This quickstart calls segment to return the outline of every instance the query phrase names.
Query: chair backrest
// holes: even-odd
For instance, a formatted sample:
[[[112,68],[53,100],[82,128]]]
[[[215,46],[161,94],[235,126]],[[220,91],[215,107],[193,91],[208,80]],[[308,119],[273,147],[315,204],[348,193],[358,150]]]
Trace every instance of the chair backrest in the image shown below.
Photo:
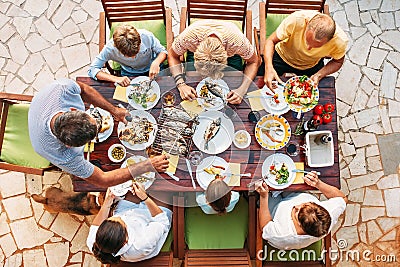
[[[28,123],[28,115],[29,105],[33,96],[7,93],[0,93],[0,112],[1,116],[0,129],[0,169],[2,169],[39,175],[43,175],[45,170],[50,167],[50,162],[39,155],[35,152],[31,144],[29,136]]]

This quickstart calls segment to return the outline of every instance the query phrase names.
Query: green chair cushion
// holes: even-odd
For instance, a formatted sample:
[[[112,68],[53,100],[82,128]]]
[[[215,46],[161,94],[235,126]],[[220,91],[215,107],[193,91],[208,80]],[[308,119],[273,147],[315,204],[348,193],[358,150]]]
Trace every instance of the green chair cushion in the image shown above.
[[[37,168],[45,168],[50,166],[50,162],[39,155],[35,152],[30,142],[28,124],[28,116],[29,104],[14,104],[9,106],[9,109],[6,124],[4,138],[0,158],[3,161],[21,166]]]
[[[322,240],[320,240],[304,248],[295,250],[289,250],[283,252],[284,251],[278,252],[281,251],[268,244],[266,244],[267,250],[267,255],[263,257],[268,261],[315,261],[321,258]],[[315,252],[315,254],[312,253]],[[266,243],[268,242],[263,242]],[[278,255],[279,254],[279,258]]]
[[[144,29],[149,31],[152,32],[164,47],[167,47],[166,32],[166,27],[163,20],[147,20],[143,21],[135,21],[127,22],[121,23],[123,22],[118,22],[112,23],[112,25],[110,31],[110,38],[112,38],[113,34],[114,31],[116,27],[122,24],[128,24],[133,26],[138,29]],[[121,70],[121,67],[119,63],[113,61],[111,67],[115,70]]]
[[[267,14],[266,21],[266,37],[268,38],[277,28],[280,24],[288,15],[289,14]]]
[[[248,230],[248,205],[246,200],[242,196],[232,212],[222,215],[208,215],[203,212],[200,207],[186,208],[185,211],[185,238],[189,249],[224,249],[243,248]]]
[[[173,231],[172,227],[171,227],[167,237],[160,251],[161,252],[169,252],[171,249],[171,245],[173,241]]]

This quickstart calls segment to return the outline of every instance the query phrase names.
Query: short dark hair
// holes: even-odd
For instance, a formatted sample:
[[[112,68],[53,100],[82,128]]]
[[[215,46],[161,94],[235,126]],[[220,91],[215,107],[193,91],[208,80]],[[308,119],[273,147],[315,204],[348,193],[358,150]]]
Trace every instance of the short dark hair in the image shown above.
[[[328,234],[330,228],[331,222],[331,217],[328,211],[323,207],[313,202],[309,202],[304,204],[300,209],[298,213],[298,219],[302,229],[304,230],[306,234],[317,237],[321,237]]]
[[[60,141],[66,145],[73,147],[79,147],[84,145],[90,141],[90,140],[94,139],[97,133],[97,128],[96,124],[92,123],[89,115],[82,111],[76,110],[65,112],[56,118],[54,124],[54,134]]]
[[[126,241],[128,234],[126,227],[120,223],[116,221],[112,220],[106,220],[101,223],[97,231],[95,242],[92,249],[93,253],[97,260],[98,260],[104,264],[114,264],[119,263],[121,256],[114,256],[124,245]]]
[[[224,214],[227,212],[226,209],[229,206],[231,198],[231,188],[221,179],[216,179],[212,181],[211,182],[207,188],[205,193],[206,197],[206,199],[211,207],[219,214]]]

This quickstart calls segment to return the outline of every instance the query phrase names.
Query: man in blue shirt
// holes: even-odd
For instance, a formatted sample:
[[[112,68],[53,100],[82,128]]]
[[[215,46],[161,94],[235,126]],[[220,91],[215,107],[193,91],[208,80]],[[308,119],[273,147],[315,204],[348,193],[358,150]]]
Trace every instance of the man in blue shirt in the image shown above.
[[[113,37],[106,45],[92,63],[88,71],[88,75],[94,79],[116,82],[122,86],[128,86],[130,83],[130,79],[126,76],[132,76],[147,75],[152,78],[160,72],[160,64],[162,64],[167,56],[167,50],[161,45],[159,40],[149,31],[140,29],[136,30],[133,26],[124,24],[119,26],[114,30]],[[121,77],[114,76],[100,70],[108,60],[112,60],[121,64]]]
[[[84,102],[90,103],[97,107],[107,110],[116,120],[126,122],[125,117],[127,113],[126,109],[116,107],[103,98],[102,95],[93,88],[85,84],[68,79],[61,79],[52,83],[35,95],[31,104],[28,115],[28,120],[29,132],[32,145],[36,152],[64,171],[84,179],[91,183],[102,186],[107,187],[122,183],[142,174],[146,172],[155,170],[161,172],[165,171],[168,166],[168,161],[165,155],[154,157],[146,161],[123,168],[105,172],[85,159],[83,153],[84,145],[94,138],[102,125],[97,125],[96,120],[84,112],[85,109]]]

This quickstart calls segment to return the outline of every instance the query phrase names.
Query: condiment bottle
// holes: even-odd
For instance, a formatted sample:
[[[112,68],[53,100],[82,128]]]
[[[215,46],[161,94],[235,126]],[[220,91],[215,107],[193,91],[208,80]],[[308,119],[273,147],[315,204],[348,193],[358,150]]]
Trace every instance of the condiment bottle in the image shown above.
[[[316,120],[312,118],[313,119],[311,119],[307,121],[303,124],[303,128],[305,131],[306,132],[317,130],[317,129],[321,122],[319,121],[321,120]]]
[[[319,135],[315,138],[314,142],[318,144],[327,144],[332,141],[332,137],[327,134],[323,134],[325,135]]]

